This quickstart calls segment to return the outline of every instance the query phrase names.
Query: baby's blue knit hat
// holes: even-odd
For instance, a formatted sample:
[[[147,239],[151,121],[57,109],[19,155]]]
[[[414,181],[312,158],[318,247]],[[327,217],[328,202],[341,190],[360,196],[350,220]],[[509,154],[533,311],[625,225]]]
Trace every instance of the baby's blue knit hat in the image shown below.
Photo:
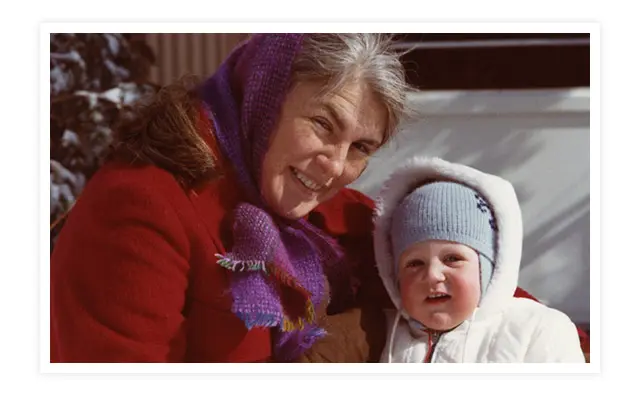
[[[404,198],[393,214],[391,226],[391,238],[394,261],[398,268],[399,258],[404,250],[415,243],[427,240],[440,240],[460,243],[475,249],[479,256],[480,268],[480,280],[482,295],[484,295],[493,272],[495,259],[495,235],[497,229],[492,211],[487,203],[478,192],[462,184],[446,181],[439,181],[426,184],[416,189]]]

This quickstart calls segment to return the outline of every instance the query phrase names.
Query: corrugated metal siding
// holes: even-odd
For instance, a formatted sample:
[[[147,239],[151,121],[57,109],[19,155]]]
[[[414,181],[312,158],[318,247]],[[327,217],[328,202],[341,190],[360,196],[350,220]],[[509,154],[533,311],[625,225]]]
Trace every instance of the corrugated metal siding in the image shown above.
[[[248,34],[209,33],[205,34],[201,33],[182,34],[164,33],[162,34],[146,34],[147,41],[156,56],[156,65],[151,68],[150,80],[161,85],[165,85],[172,82],[186,74],[193,74],[197,76],[204,77],[214,72],[224,59],[239,42],[246,38]]]

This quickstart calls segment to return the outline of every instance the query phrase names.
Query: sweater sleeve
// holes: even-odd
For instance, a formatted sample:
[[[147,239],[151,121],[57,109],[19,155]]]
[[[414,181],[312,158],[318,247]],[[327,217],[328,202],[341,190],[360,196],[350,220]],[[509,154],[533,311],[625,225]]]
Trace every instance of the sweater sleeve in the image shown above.
[[[188,281],[189,241],[177,215],[160,190],[134,182],[104,182],[85,191],[70,214],[57,242],[51,258],[51,334],[53,362],[163,362],[182,361],[185,349],[184,319],[182,313]]]
[[[525,355],[524,362],[567,363],[585,363],[585,357],[582,351],[578,334],[576,327],[565,313],[549,308],[542,319],[538,322],[538,326],[533,338]]]

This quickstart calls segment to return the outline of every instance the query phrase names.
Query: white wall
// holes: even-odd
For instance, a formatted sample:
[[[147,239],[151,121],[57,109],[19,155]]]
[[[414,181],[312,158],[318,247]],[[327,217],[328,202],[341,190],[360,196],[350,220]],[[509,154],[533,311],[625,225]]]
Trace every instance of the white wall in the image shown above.
[[[383,180],[402,158],[420,152],[473,166],[483,171],[500,175],[513,183],[523,211],[524,231],[523,257],[519,285],[549,305],[565,312],[577,323],[589,323],[590,206],[589,113],[589,88],[565,90],[445,92],[417,93],[411,99],[421,113],[414,122],[405,126],[404,130],[370,162],[368,169],[353,187],[375,198]]]

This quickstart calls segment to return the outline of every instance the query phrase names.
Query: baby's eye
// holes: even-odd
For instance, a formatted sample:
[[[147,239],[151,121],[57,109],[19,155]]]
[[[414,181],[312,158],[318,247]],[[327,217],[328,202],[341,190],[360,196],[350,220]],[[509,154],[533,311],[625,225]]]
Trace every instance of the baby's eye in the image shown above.
[[[466,260],[464,258],[458,255],[452,254],[445,256],[445,259],[444,257],[443,262],[448,263],[453,263],[462,261]]]
[[[424,263],[422,260],[421,260],[416,259],[408,261],[405,266],[408,268],[419,267],[425,264]]]

